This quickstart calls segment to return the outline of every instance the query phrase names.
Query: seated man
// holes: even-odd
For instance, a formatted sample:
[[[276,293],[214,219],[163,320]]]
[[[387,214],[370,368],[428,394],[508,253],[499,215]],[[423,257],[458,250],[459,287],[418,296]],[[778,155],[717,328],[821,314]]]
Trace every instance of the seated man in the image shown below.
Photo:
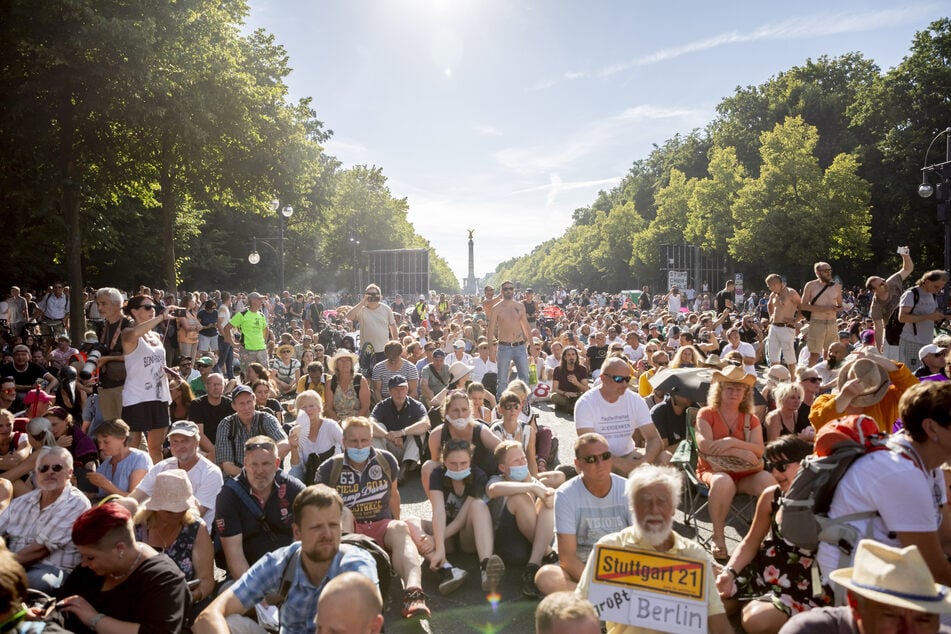
[[[697,542],[683,537],[673,530],[674,516],[679,505],[683,485],[681,472],[671,467],[648,465],[631,472],[627,485],[631,513],[635,520],[634,524],[619,531],[604,536],[596,543],[614,547],[653,550],[673,556],[706,561],[705,577],[707,586],[705,591],[708,613],[707,631],[713,634],[729,634],[733,631],[716,588],[712,557]],[[579,596],[587,598],[596,566],[594,555],[596,551],[592,550],[577,588]],[[643,629],[609,621],[606,628],[609,634],[644,631]]]
[[[58,589],[67,575],[80,563],[80,555],[72,541],[71,534],[73,522],[91,506],[84,493],[69,483],[73,472],[73,458],[67,449],[60,447],[44,447],[37,453],[35,473],[37,489],[13,500],[0,517],[0,534],[5,536],[9,550],[15,553],[18,562],[26,568],[30,587],[48,593]]]
[[[422,561],[413,542],[407,524],[400,520],[400,494],[397,487],[399,465],[395,457],[385,450],[377,450],[372,447],[372,424],[368,418],[352,417],[343,421],[343,437],[345,452],[325,461],[319,468],[316,480],[333,488],[341,495],[345,506],[349,509],[354,531],[369,536],[391,554],[393,570],[403,579],[404,591],[402,615],[406,618],[431,615],[421,587],[421,567]]]
[[[276,446],[279,460],[283,460],[291,449],[286,435],[275,417],[269,413],[256,410],[254,393],[248,385],[239,385],[232,393],[232,408],[234,413],[221,421],[216,431],[215,454],[217,463],[225,476],[238,476],[243,466],[241,449],[251,437],[266,436],[272,439]]]
[[[281,471],[276,442],[268,436],[255,436],[245,441],[243,459],[244,467],[237,478],[227,479],[217,498],[215,525],[219,536],[227,570],[231,579],[239,579],[250,566],[266,554],[292,542],[292,518],[288,511],[297,495],[305,488],[301,481]]]
[[[879,632],[912,632],[920,634],[933,634],[939,632],[951,632],[951,628],[941,625],[940,617],[951,613],[951,595],[948,587],[936,583],[928,570],[928,566],[917,547],[909,546],[901,549],[887,546],[871,540],[861,540],[857,547],[853,566],[833,571],[830,576],[833,582],[846,589],[847,606],[819,608],[798,613],[788,620],[782,628],[779,634],[838,634],[842,632],[856,632],[860,634],[873,634]]]
[[[565,591],[552,594],[542,600],[536,608],[535,617],[535,634],[600,634],[601,628],[597,613],[591,603],[572,592]]]
[[[388,382],[389,396],[375,405],[369,420],[374,423],[373,436],[373,445],[378,449],[384,449],[395,455],[402,465],[399,481],[401,484],[406,473],[419,468],[421,452],[424,437],[430,429],[430,422],[423,404],[408,395],[410,387],[406,377],[398,374],[391,377]]]
[[[322,634],[377,634],[382,632],[384,618],[382,614],[383,602],[378,586],[368,577],[354,572],[345,572],[330,580],[326,585],[317,602],[317,629]]]
[[[189,404],[189,419],[197,424],[201,434],[200,441],[200,448],[211,461],[215,462],[215,443],[217,435],[217,429],[222,420],[234,413],[231,404],[231,398],[224,395],[225,382],[223,374],[218,373],[210,373],[205,380],[206,394],[192,400]]]
[[[559,564],[543,565],[536,575],[535,582],[541,593],[546,594],[564,590],[574,590],[581,576],[589,553],[598,539],[607,534],[631,525],[631,515],[625,495],[625,479],[612,472],[612,454],[604,436],[594,433],[580,435],[574,446],[575,458],[574,463],[579,476],[571,479],[558,489],[555,496],[555,530],[558,546]]]
[[[141,504],[153,495],[156,476],[160,473],[172,469],[182,469],[186,472],[199,506],[199,510],[209,532],[214,525],[216,501],[223,484],[222,472],[214,463],[198,453],[200,433],[197,424],[191,421],[179,420],[171,424],[167,437],[172,457],[162,461],[152,467],[135,489],[129,495]]]
[[[501,475],[490,478],[486,488],[494,521],[496,552],[508,565],[522,565],[526,548],[519,548],[520,543],[526,545],[530,551],[523,579],[522,594],[530,598],[539,598],[541,594],[535,584],[535,575],[543,564],[557,562],[557,555],[550,550],[554,532],[554,513],[555,487],[564,480],[560,471],[539,474],[539,479],[532,478],[528,468],[528,461],[521,444],[515,440],[503,440],[494,451]]]
[[[651,418],[664,444],[660,462],[667,463],[681,441],[685,439],[687,432],[686,428],[687,418],[686,411],[693,403],[690,399],[671,392],[663,402],[656,405],[650,410]]]
[[[376,562],[367,551],[356,547],[340,548],[343,503],[337,492],[323,485],[314,485],[304,489],[295,497],[292,507],[294,543],[266,554],[230,587],[222,592],[199,616],[192,630],[197,634],[216,634],[229,631],[255,631],[246,628],[256,625],[242,615],[266,599],[270,604],[282,590],[279,615],[281,631],[287,634],[310,634],[315,631],[314,619],[322,604],[319,600],[323,592],[329,590],[332,580],[343,574],[357,574],[373,583],[378,583]],[[286,567],[292,563],[296,567],[292,583],[285,589],[281,588]],[[364,612],[348,601],[344,606],[351,611]]]
[[[207,393],[206,381],[213,370],[214,362],[210,357],[204,356],[195,361],[195,366],[200,375],[190,381],[189,385],[195,397],[201,397]]]
[[[602,434],[608,441],[615,473],[625,476],[637,466],[655,462],[662,451],[663,443],[651,419],[650,411],[643,399],[636,393],[627,389],[632,377],[630,365],[621,357],[610,357],[603,362],[600,387],[583,393],[576,402],[574,416],[577,434],[581,436],[592,432]],[[644,453],[638,452],[633,438],[635,430],[645,439]]]

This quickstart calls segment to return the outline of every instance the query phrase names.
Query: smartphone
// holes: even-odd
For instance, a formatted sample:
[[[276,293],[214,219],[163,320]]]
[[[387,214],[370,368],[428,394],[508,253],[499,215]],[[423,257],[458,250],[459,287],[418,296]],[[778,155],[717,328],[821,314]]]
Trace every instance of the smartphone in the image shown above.
[[[172,314],[176,317],[185,317],[186,315],[186,309],[182,308],[179,308],[174,310]]]
[[[897,254],[902,255],[908,255],[909,253],[909,248],[906,246],[899,246],[897,249]]]

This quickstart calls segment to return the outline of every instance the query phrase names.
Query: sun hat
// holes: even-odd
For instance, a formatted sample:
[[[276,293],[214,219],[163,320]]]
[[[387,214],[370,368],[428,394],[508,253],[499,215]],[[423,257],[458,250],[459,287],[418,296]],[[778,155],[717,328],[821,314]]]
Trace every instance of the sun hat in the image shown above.
[[[288,344],[284,344],[279,346],[277,350],[278,354],[282,354],[286,352],[293,354],[295,350],[294,346]]]
[[[716,368],[721,369],[727,364],[723,361],[717,353],[711,353],[702,361],[702,365]]]
[[[351,361],[352,368],[355,369],[359,358],[355,353],[345,348],[339,348],[336,352],[328,361],[327,367],[329,372],[334,373],[336,370],[336,361],[342,358],[349,358]]]
[[[449,369],[450,375],[449,384],[454,383],[474,371],[475,367],[467,364],[461,361],[456,361],[451,364]]]
[[[837,379],[837,404],[841,404],[844,410],[848,406],[865,407],[876,404],[885,396],[891,383],[885,370],[872,359],[864,357],[858,357],[849,360],[842,366]],[[859,394],[853,397],[843,394],[842,390],[845,384],[852,379],[860,379],[862,388]]]
[[[720,382],[741,383],[750,386],[754,385],[756,381],[756,376],[748,373],[740,366],[729,364],[724,368],[713,372],[712,377],[712,382]]]
[[[860,540],[856,550],[853,566],[832,571],[829,576],[832,581],[863,597],[879,603],[917,611],[938,614],[951,613],[951,595],[947,586],[936,583],[918,547],[913,545],[902,548],[891,547],[872,540]]]
[[[181,469],[172,469],[156,474],[152,496],[143,503],[142,508],[153,511],[183,512],[192,509],[197,510],[198,504],[193,494],[193,489],[186,472]]]

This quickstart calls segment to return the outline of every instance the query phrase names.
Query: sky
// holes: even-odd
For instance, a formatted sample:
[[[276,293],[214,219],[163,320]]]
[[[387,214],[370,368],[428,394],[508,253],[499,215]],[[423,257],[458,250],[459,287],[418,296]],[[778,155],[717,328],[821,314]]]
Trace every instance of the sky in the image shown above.
[[[573,210],[593,204],[599,191],[613,188],[633,164],[674,135],[705,127],[716,116],[715,106],[739,86],[756,85],[809,59],[858,51],[886,71],[906,56],[915,33],[947,13],[948,5],[936,2],[903,4],[878,0],[830,2],[724,2],[612,0],[252,0],[246,29],[265,28],[287,50],[293,71],[287,80],[293,99],[310,96],[318,117],[334,134],[324,149],[347,165],[381,166],[392,194],[409,202],[409,220],[448,262],[460,281],[468,274],[467,229],[475,229],[475,276],[484,278],[502,261],[530,252],[539,243],[562,234],[571,223]]]

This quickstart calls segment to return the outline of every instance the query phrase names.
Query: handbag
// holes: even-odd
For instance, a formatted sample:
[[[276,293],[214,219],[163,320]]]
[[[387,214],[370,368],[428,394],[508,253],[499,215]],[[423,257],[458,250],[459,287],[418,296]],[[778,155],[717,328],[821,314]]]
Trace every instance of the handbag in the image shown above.
[[[747,472],[751,473],[761,471],[764,467],[764,463],[750,450],[738,448],[730,448],[720,453],[712,454],[700,451],[699,456],[711,466],[714,471],[721,472],[742,473]],[[750,442],[751,430],[750,415],[745,413],[744,422],[744,433],[746,442]]]

